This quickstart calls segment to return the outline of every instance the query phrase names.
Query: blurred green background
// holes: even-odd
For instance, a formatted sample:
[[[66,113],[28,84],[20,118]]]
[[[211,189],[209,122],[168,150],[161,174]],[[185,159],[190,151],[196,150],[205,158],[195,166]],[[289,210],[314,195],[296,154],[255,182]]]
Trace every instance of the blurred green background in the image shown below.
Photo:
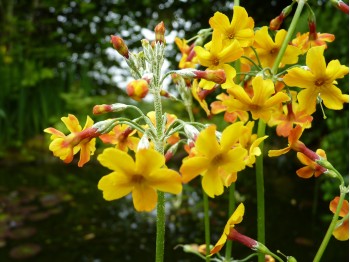
[[[92,116],[92,108],[95,104],[119,102],[134,103],[125,94],[125,86],[130,77],[121,58],[116,56],[109,42],[111,34],[122,35],[132,52],[140,49],[140,40],[149,36],[157,23],[164,20],[168,42],[166,54],[169,68],[175,69],[180,58],[178,50],[172,41],[175,36],[189,39],[201,29],[209,27],[208,20],[217,10],[232,17],[233,1],[185,0],[181,1],[121,0],[92,1],[40,0],[0,0],[0,261],[11,261],[21,256],[30,261],[153,261],[155,230],[155,214],[134,213],[130,198],[111,202],[104,201],[96,186],[100,177],[108,173],[93,160],[82,169],[76,168],[74,164],[66,165],[54,158],[48,148],[48,135],[43,135],[43,129],[50,126],[63,127],[60,118],[70,113],[74,114],[84,123],[87,114]],[[273,250],[279,249],[288,255],[294,255],[300,261],[311,261],[331,218],[327,203],[337,194],[337,182],[323,178],[304,180],[296,177],[295,170],[299,165],[293,152],[280,158],[266,161],[267,245]],[[181,205],[176,208],[169,204],[168,212],[166,261],[198,261],[196,257],[174,248],[177,244],[204,242],[200,184],[196,181],[185,187]],[[315,114],[312,130],[304,131],[303,140],[311,149],[324,148],[328,158],[348,180],[349,124],[348,104],[342,111],[326,110],[327,120],[322,119],[320,112]],[[327,61],[338,59],[346,66],[349,61],[349,23],[348,16],[335,9],[328,1],[308,1],[317,16],[317,31],[335,34],[336,38],[325,53]],[[252,237],[256,236],[255,222],[256,208],[254,177],[253,170],[246,170],[238,177],[237,192],[246,202],[246,216],[241,229]],[[267,25],[290,1],[241,1],[257,27]],[[226,221],[227,214],[226,195],[211,201],[212,243],[216,242]],[[348,242],[338,242],[333,238],[326,252],[324,261],[348,261]],[[180,116],[186,116],[183,106],[165,101],[166,111]],[[250,251],[236,244],[233,254],[236,258],[243,258]],[[299,32],[307,32],[307,13],[305,9],[298,27]],[[349,93],[348,76],[337,82],[343,93]],[[266,146],[284,145],[287,141],[279,139],[270,139]],[[151,110],[150,104],[142,103],[138,105],[146,111]],[[180,199],[169,197],[169,203],[177,203]],[[290,21],[289,16],[281,27],[286,28]],[[273,138],[275,130],[269,129],[268,134]],[[197,120],[206,121],[203,113]],[[92,117],[96,121],[105,117]],[[179,165],[174,159],[172,165]]]

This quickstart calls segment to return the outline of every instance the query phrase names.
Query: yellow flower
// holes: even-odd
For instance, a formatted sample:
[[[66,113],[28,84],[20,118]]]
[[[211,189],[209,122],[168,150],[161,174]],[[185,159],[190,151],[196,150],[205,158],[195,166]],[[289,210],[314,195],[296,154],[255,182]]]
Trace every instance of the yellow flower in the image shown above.
[[[222,248],[226,242],[227,241],[227,237],[229,234],[231,229],[234,228],[235,225],[240,223],[242,222],[245,209],[245,208],[242,202],[236,209],[229,219],[225,226],[224,230],[220,238],[210,252],[210,256],[211,255],[218,253]]]
[[[349,94],[342,94],[341,90],[336,85],[336,79],[343,78],[349,71],[348,67],[340,64],[339,60],[332,60],[327,65],[323,55],[325,47],[319,46],[317,47],[310,48],[306,56],[306,64],[309,69],[297,68],[293,68],[287,71],[288,72],[283,79],[288,86],[296,86],[304,89],[299,92],[297,97],[300,105],[300,110],[305,110],[306,113],[310,115],[316,111],[316,100],[319,95],[327,109],[339,110],[343,108],[343,103],[348,103],[349,99]]]
[[[228,89],[228,93],[232,95],[235,99],[226,100],[222,102],[227,108],[228,112],[239,110],[244,111],[250,111],[254,120],[261,118],[266,122],[270,119],[273,110],[275,106],[281,103],[289,100],[289,96],[281,92],[275,94],[275,90],[273,82],[269,79],[265,80],[259,76],[254,78],[252,82],[254,94],[252,98],[250,97],[242,87],[237,85],[233,87]]]
[[[112,170],[113,172],[101,178],[98,184],[98,188],[103,191],[103,198],[108,201],[118,199],[132,193],[134,207],[138,211],[150,211],[155,208],[157,201],[157,190],[174,194],[180,193],[182,189],[181,179],[179,175],[176,171],[169,169],[165,166],[165,157],[158,152],[152,149],[143,149],[136,152],[134,162],[133,158],[123,151],[113,148],[107,148],[98,157],[98,161],[104,166]]]
[[[233,79],[236,75],[236,71],[229,63],[233,62],[241,57],[243,53],[243,50],[236,39],[228,45],[223,44],[222,34],[218,31],[214,30],[212,36],[212,41],[205,46],[205,50],[203,47],[199,46],[193,47],[196,53],[200,64],[212,70],[223,69],[225,72],[226,78],[226,82],[221,87],[226,88],[234,84]],[[212,88],[215,84],[213,81],[211,86]]]
[[[241,47],[246,47],[252,45],[254,38],[254,30],[253,32],[254,25],[254,21],[250,16],[249,18],[246,11],[243,7],[237,6],[233,6],[233,17],[231,23],[227,16],[220,12],[216,12],[213,17],[210,18],[209,23],[213,29],[218,31],[224,36],[223,39],[225,45],[231,43],[235,39],[238,41]]]
[[[53,135],[49,138],[53,141],[49,144],[49,149],[53,152],[54,156],[58,157],[66,163],[70,163],[73,159],[74,155],[80,151],[80,159],[77,166],[81,167],[90,160],[90,155],[93,155],[96,148],[95,147],[96,137],[100,135],[95,128],[92,127],[93,121],[88,115],[85,125],[83,129],[81,127],[77,118],[73,115],[69,114],[68,117],[62,117],[61,119],[67,128],[71,133],[67,136],[60,131],[54,128],[50,127],[45,129],[44,132],[51,134]]]
[[[272,67],[280,49],[285,37],[287,33],[284,29],[278,31],[275,37],[275,42],[273,41],[268,32],[268,27],[264,25],[260,30],[256,31],[255,35],[255,39],[254,46],[255,48],[261,63],[263,67],[268,67],[272,68]],[[286,64],[294,64],[298,62],[298,57],[302,52],[296,47],[288,44],[284,55],[279,66]]]
[[[200,132],[196,141],[194,149],[195,155],[184,159],[180,171],[184,183],[187,183],[196,177],[200,174],[203,176],[202,182],[202,186],[207,195],[211,197],[222,194],[224,190],[224,185],[228,187],[227,178],[231,181],[236,181],[231,176],[232,174],[245,168],[244,160],[247,154],[247,150],[238,145],[239,138],[245,129],[242,122],[237,122],[227,127],[222,133],[220,144],[217,140],[216,135],[216,129],[215,125],[212,125]]]

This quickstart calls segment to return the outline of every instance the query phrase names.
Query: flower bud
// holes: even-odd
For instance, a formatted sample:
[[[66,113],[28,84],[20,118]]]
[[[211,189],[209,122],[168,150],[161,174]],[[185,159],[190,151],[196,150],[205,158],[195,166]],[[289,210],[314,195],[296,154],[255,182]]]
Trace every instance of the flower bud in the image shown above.
[[[121,37],[117,36],[111,35],[111,42],[113,46],[118,52],[120,54],[127,59],[129,59],[129,53],[128,48],[124,41]]]
[[[284,20],[290,13],[292,10],[292,9],[294,2],[292,4],[288,6],[283,9],[279,16],[276,17],[270,21],[270,26],[269,26],[271,30],[277,30],[281,27],[280,26]]]
[[[128,96],[137,101],[139,101],[147,95],[149,90],[147,81],[143,79],[137,79],[139,80],[134,80],[130,82],[127,86],[126,91],[128,95]]]
[[[194,77],[197,78],[203,79],[214,82],[218,84],[222,84],[226,82],[226,75],[224,70],[222,69],[218,69],[220,70],[208,70],[204,71],[196,70],[194,72],[196,76]]]
[[[156,26],[154,30],[155,32],[155,42],[164,43],[165,45],[165,27],[163,21],[161,22]]]
[[[311,9],[309,11],[308,21],[309,31],[309,40],[316,40],[318,36],[317,37],[316,26],[316,19],[315,15]]]
[[[137,151],[147,149],[151,148],[150,147],[150,143],[147,135],[145,133],[141,138],[138,144]]]
[[[333,0],[331,1],[334,6],[343,12],[347,14],[349,14],[349,6],[342,1],[340,0]]]
[[[95,105],[93,109],[93,114],[96,115],[112,112],[117,112],[125,110],[128,106],[128,105],[120,103],[117,103],[109,105],[105,104],[99,105]]]

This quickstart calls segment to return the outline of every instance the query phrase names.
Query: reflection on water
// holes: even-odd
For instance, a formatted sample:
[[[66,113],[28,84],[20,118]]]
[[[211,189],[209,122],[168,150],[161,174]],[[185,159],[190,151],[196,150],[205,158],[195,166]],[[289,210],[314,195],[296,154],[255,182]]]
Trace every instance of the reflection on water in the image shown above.
[[[107,202],[102,199],[102,194],[97,188],[97,181],[108,171],[91,163],[82,169],[63,164],[51,165],[30,165],[1,167],[0,172],[0,261],[16,261],[20,258],[25,261],[154,261],[155,223],[156,219],[155,212],[147,213],[136,213],[133,208],[131,197],[127,197],[117,201]],[[300,261],[311,261],[316,249],[327,226],[322,220],[326,211],[318,207],[315,218],[312,198],[314,184],[312,180],[299,182],[289,175],[266,174],[270,177],[266,190],[267,244],[272,250],[279,249],[289,255],[293,255]],[[165,261],[202,261],[195,256],[174,248],[177,244],[203,243],[204,239],[202,215],[200,182],[196,181],[184,187],[183,195],[174,197],[167,194],[167,224]],[[254,175],[248,172],[239,176],[238,192],[245,197],[246,215],[239,229],[254,239],[256,235],[255,226],[256,213],[255,208],[255,198]],[[212,244],[219,238],[226,222],[227,202],[226,195],[210,201]],[[348,253],[348,242],[339,242],[332,239],[325,256],[325,261],[347,261]],[[234,243],[233,254],[238,260],[250,253],[248,249]],[[275,206],[268,204],[273,202]]]

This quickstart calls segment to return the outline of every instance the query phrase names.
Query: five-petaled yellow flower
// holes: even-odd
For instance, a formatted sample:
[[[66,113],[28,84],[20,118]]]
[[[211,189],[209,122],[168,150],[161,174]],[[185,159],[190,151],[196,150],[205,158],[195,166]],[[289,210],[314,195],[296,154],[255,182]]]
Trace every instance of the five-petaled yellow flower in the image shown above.
[[[224,36],[223,39],[225,45],[231,43],[235,39],[238,41],[241,47],[247,47],[251,45],[254,41],[254,22],[253,18],[249,17],[246,11],[243,7],[237,6],[233,6],[233,17],[231,23],[227,16],[220,12],[216,12],[213,17],[210,18],[209,23],[213,29],[218,31]]]
[[[233,79],[236,75],[236,70],[228,63],[230,63],[240,58],[243,54],[243,50],[240,46],[237,40],[232,41],[230,44],[224,45],[223,40],[222,34],[218,31],[213,30],[212,39],[210,43],[206,44],[204,48],[200,46],[195,46],[194,49],[197,55],[200,64],[212,70],[223,69],[225,72],[226,78],[226,82],[221,86],[224,88],[234,85]],[[204,85],[203,88],[206,89],[211,89],[215,84],[214,82],[210,82],[212,84]],[[207,81],[203,80],[200,82],[209,82]]]
[[[235,98],[223,101],[223,105],[227,106],[227,111],[229,112],[238,110],[243,111],[250,111],[254,120],[261,118],[266,122],[270,119],[272,113],[274,108],[281,103],[290,100],[289,96],[285,93],[279,92],[275,94],[275,89],[272,80],[268,79],[265,80],[259,76],[254,78],[252,82],[254,93],[252,99],[241,86],[236,85],[233,87],[228,89],[228,93],[232,95]]]
[[[231,229],[234,228],[235,225],[240,223],[242,222],[245,209],[245,208],[242,202],[236,209],[232,215],[229,219],[225,226],[224,230],[220,238],[210,252],[210,256],[211,255],[218,253],[222,248],[226,242],[227,241],[227,237],[229,234]]]
[[[340,64],[339,60],[332,60],[327,65],[323,55],[325,47],[319,46],[317,47],[310,48],[306,56],[306,64],[309,69],[299,68],[293,68],[287,71],[288,72],[283,79],[288,86],[296,86],[304,89],[298,93],[297,96],[301,110],[305,110],[306,114],[313,114],[316,110],[316,101],[318,96],[320,97],[327,108],[335,110],[339,110],[343,108],[343,104],[349,101],[349,94],[342,94],[341,90],[336,85],[336,79],[343,78],[349,71],[348,67]]]
[[[275,37],[275,41],[273,41],[268,32],[268,28],[269,27],[265,26],[255,32],[255,39],[254,46],[258,55],[260,61],[263,67],[268,67],[272,68],[287,33],[288,32],[282,29],[278,31]],[[292,45],[288,45],[282,58],[280,66],[287,64],[294,64],[298,62],[298,57],[301,53],[300,49]]]
[[[137,151],[135,155],[135,160],[125,152],[114,148],[107,148],[98,157],[98,161],[104,166],[114,171],[113,172],[101,178],[98,184],[98,188],[103,191],[103,196],[106,201],[115,200],[132,193],[134,206],[137,211],[150,211],[155,208],[157,201],[157,190],[174,194],[180,193],[182,189],[181,178],[176,171],[169,169],[165,166],[165,159],[163,155],[152,149],[142,149]]]
[[[79,167],[81,167],[90,160],[90,155],[93,155],[95,150],[96,137],[101,134],[97,133],[97,129],[93,128],[93,121],[88,115],[84,128],[81,127],[77,118],[73,115],[69,113],[68,117],[62,117],[61,119],[62,121],[70,132],[70,134],[66,136],[65,134],[58,130],[54,128],[50,127],[45,129],[44,132],[51,134],[50,138],[52,141],[49,146],[49,149],[53,152],[54,156],[58,157],[66,163],[70,163],[73,159],[74,155],[80,152],[80,158],[78,164]]]
[[[224,186],[229,186],[229,182],[233,182],[237,179],[232,177],[232,175],[245,168],[245,164],[244,160],[247,155],[247,150],[239,146],[238,142],[241,135],[246,129],[241,122],[237,122],[227,127],[222,133],[220,144],[216,137],[216,126],[212,125],[201,131],[195,143],[194,151],[196,156],[189,157],[183,160],[182,166],[180,167],[180,171],[184,183],[187,183],[196,177],[200,174],[203,176],[202,182],[202,186],[207,195],[211,197],[222,194],[224,190]]]

